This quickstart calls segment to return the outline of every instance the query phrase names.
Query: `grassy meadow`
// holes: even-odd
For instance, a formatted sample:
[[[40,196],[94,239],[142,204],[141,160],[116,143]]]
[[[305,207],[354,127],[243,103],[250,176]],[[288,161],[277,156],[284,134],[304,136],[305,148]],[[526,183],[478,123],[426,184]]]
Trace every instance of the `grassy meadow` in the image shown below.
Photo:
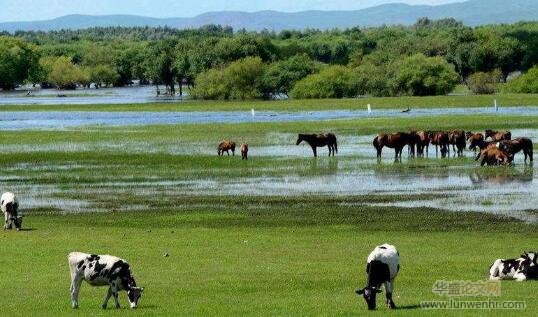
[[[538,305],[535,282],[502,282],[502,297],[491,299],[525,301],[528,309],[515,311],[497,310],[454,311],[421,309],[418,304],[425,300],[446,300],[432,293],[433,283],[438,280],[485,280],[492,261],[501,256],[517,256],[524,250],[535,250],[538,243],[537,223],[521,221],[512,216],[424,207],[398,207],[397,203],[414,198],[412,194],[398,192],[358,194],[341,193],[285,194],[263,186],[275,180],[286,182],[292,176],[305,180],[309,186],[324,186],[307,182],[317,177],[327,177],[334,181],[344,174],[358,172],[380,175],[415,174],[451,176],[477,172],[495,176],[519,172],[517,168],[478,168],[468,152],[465,158],[408,160],[396,165],[391,162],[393,151],[386,151],[384,163],[376,164],[375,157],[361,148],[371,148],[369,136],[378,132],[414,129],[538,129],[538,117],[486,115],[415,118],[375,118],[313,122],[176,125],[114,127],[86,127],[57,130],[2,131],[0,163],[2,190],[13,190],[20,196],[25,232],[0,232],[0,288],[7,293],[0,300],[2,316],[124,316],[222,316],[255,315],[304,316],[308,315],[347,316],[366,313],[366,303],[353,292],[366,284],[365,261],[369,253],[376,245],[387,242],[398,246],[403,266],[395,284],[395,315],[443,316],[448,315],[535,315]],[[82,286],[79,311],[73,311],[70,306],[67,253],[76,251],[118,255],[130,261],[137,283],[147,288],[137,311],[128,311],[125,293],[120,295],[123,308],[119,311],[99,308],[107,289]],[[297,132],[333,131],[341,138],[340,147],[344,154],[329,159],[324,148],[316,161],[310,157],[310,148],[294,146]],[[123,110],[191,111],[197,106],[195,102],[182,104],[86,106],[1,106],[2,111],[26,110]],[[273,110],[335,109],[355,107],[357,100],[255,103],[257,109]],[[251,160],[242,162],[239,157],[216,157],[216,144],[227,137],[251,145]],[[253,103],[216,103],[205,103],[201,110],[250,109]],[[424,102],[424,106],[462,106],[448,96]],[[417,99],[386,99],[386,107],[417,105]],[[416,198],[436,200],[451,194],[424,191]],[[388,313],[380,294],[376,315]],[[477,99],[472,103],[468,98],[464,105],[479,106],[491,101]],[[247,180],[256,194],[245,191],[240,184]],[[287,155],[286,151],[293,148],[305,155]],[[535,96],[520,97],[533,104]],[[367,184],[353,183],[358,191]],[[473,201],[472,187],[467,200]],[[536,216],[536,208],[526,212]]]

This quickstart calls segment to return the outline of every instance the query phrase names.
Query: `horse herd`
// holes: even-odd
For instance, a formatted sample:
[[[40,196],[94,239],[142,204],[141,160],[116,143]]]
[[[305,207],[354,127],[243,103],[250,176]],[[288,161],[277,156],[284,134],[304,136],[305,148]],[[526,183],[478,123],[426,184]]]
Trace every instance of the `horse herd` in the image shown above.
[[[513,139],[511,131],[499,131],[487,130],[483,133],[466,132],[462,130],[454,130],[450,131],[417,131],[403,132],[388,134],[380,134],[375,137],[373,141],[373,146],[377,149],[377,158],[381,160],[382,148],[387,147],[395,149],[395,160],[401,160],[402,150],[407,145],[409,149],[409,155],[422,157],[428,154],[429,145],[435,146],[436,150],[436,157],[440,153],[443,158],[450,156],[451,147],[454,155],[463,156],[465,148],[469,145],[468,149],[479,153],[474,158],[483,165],[508,165],[512,163],[514,159],[514,155],[522,151],[525,158],[525,163],[528,160],[533,161],[533,143],[531,139],[526,137],[521,137]]]
[[[483,133],[475,133],[462,130],[453,130],[449,131],[415,131],[379,134],[373,139],[373,145],[377,152],[377,159],[381,159],[383,147],[394,149],[396,161],[401,161],[403,149],[407,146],[409,157],[423,157],[429,155],[429,145],[435,146],[437,156],[446,157],[451,155],[451,149],[455,156],[463,156],[467,147],[476,154],[475,160],[479,161],[481,165],[508,165],[513,162],[515,154],[523,152],[526,161],[533,162],[533,143],[531,139],[526,137],[520,137],[513,139],[510,131],[499,131],[487,130]],[[314,157],[317,157],[317,148],[327,146],[329,150],[329,156],[335,156],[338,152],[337,136],[331,132],[324,134],[299,134],[296,142],[296,146],[304,142],[308,143],[312,149]],[[230,151],[235,155],[236,142],[227,140],[220,143],[217,150],[219,156]],[[244,142],[241,146],[242,159],[248,159],[248,145]]]

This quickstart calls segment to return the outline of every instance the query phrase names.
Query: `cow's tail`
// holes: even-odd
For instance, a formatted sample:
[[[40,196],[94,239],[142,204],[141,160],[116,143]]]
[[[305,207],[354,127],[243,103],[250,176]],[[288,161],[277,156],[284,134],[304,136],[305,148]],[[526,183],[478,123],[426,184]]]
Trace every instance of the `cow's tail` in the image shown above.
[[[498,259],[491,265],[490,269],[489,274],[490,272],[490,279],[494,279],[499,278],[499,274],[500,272],[499,267],[502,261],[502,259]]]

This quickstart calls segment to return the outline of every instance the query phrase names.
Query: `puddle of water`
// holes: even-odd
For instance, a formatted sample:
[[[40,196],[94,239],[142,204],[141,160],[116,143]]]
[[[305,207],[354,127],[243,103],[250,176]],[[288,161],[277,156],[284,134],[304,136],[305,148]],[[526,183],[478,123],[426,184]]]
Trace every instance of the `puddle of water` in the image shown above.
[[[271,122],[313,121],[326,120],[376,117],[418,117],[457,114],[489,114],[538,115],[538,107],[512,107],[504,108],[498,112],[488,108],[457,108],[435,109],[423,109],[414,111],[410,114],[406,114],[393,110],[383,110],[369,114],[365,111],[336,110],[330,111],[290,112],[258,111],[254,117],[250,112],[229,111],[213,112],[91,112],[71,111],[63,112],[59,111],[45,112],[4,112],[0,121],[0,130],[46,129],[61,129],[86,126],[97,126],[101,125],[114,126],[124,126],[162,124],[222,123]]]

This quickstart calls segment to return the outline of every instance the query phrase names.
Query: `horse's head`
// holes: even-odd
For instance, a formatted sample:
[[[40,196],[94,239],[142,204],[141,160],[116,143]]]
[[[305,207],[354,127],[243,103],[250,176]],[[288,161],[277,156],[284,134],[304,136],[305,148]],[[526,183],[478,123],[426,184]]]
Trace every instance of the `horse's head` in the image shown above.
[[[298,137],[297,142],[296,140],[296,145],[299,145],[302,141],[306,140],[304,138],[304,135],[303,134],[299,134]]]

